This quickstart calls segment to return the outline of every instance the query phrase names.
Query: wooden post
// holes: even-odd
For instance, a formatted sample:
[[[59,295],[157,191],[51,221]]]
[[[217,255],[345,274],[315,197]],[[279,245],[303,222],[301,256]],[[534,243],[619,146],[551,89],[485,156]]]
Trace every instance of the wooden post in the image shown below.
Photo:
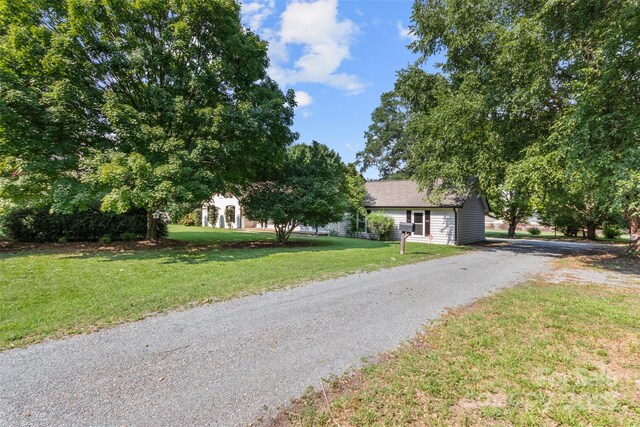
[[[405,254],[405,243],[410,233],[402,232],[401,235],[400,254],[403,255]]]

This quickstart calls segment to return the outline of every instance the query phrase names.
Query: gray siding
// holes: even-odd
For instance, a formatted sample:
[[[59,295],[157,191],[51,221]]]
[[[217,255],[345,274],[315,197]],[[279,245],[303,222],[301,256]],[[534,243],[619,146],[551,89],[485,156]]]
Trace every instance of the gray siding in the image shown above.
[[[471,195],[465,202],[462,208],[458,208],[458,244],[466,244],[485,240],[485,212],[484,205],[481,198],[476,195]]]

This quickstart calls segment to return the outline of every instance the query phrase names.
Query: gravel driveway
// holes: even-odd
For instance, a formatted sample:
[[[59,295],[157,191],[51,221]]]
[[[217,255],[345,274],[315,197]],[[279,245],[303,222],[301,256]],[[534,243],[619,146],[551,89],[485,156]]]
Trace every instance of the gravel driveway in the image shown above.
[[[363,358],[393,349],[404,340],[411,338],[426,322],[437,317],[448,307],[466,304],[497,289],[522,281],[527,274],[546,272],[553,256],[577,250],[571,245],[520,241],[512,246],[487,248],[456,256],[370,273],[360,274],[200,307],[153,318],[103,331],[0,353],[0,425],[110,425],[147,425],[151,426],[204,425],[229,426],[247,424],[259,417],[273,415],[278,407],[301,395],[309,385],[319,386],[320,379],[359,366]]]

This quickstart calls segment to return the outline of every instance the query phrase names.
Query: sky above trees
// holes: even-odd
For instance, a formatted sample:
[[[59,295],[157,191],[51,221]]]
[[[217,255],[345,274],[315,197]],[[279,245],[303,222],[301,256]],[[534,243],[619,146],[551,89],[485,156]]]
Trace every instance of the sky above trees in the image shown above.
[[[346,162],[354,161],[356,152],[364,148],[364,132],[371,122],[370,115],[378,105],[381,93],[392,89],[396,78],[395,73],[414,61],[415,57],[406,46],[412,40],[408,30],[413,0],[360,1],[316,0],[306,1],[244,0],[242,4],[243,22],[269,43],[269,55],[271,62],[269,73],[284,89],[293,88],[297,93],[298,106],[293,130],[300,132],[300,142],[318,141],[337,151]],[[367,172],[367,178],[377,178],[377,171],[373,169]],[[442,59],[434,58],[430,65]]]

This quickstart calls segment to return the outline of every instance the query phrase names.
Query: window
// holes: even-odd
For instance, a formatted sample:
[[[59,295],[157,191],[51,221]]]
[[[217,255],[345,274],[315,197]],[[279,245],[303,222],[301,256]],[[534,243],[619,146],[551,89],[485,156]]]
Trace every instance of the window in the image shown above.
[[[414,211],[413,214],[414,231],[414,235],[420,236],[424,236],[424,212],[420,211]]]
[[[413,235],[420,236],[426,236],[430,235],[430,211],[418,211],[406,210],[406,222],[415,224],[414,231]]]

